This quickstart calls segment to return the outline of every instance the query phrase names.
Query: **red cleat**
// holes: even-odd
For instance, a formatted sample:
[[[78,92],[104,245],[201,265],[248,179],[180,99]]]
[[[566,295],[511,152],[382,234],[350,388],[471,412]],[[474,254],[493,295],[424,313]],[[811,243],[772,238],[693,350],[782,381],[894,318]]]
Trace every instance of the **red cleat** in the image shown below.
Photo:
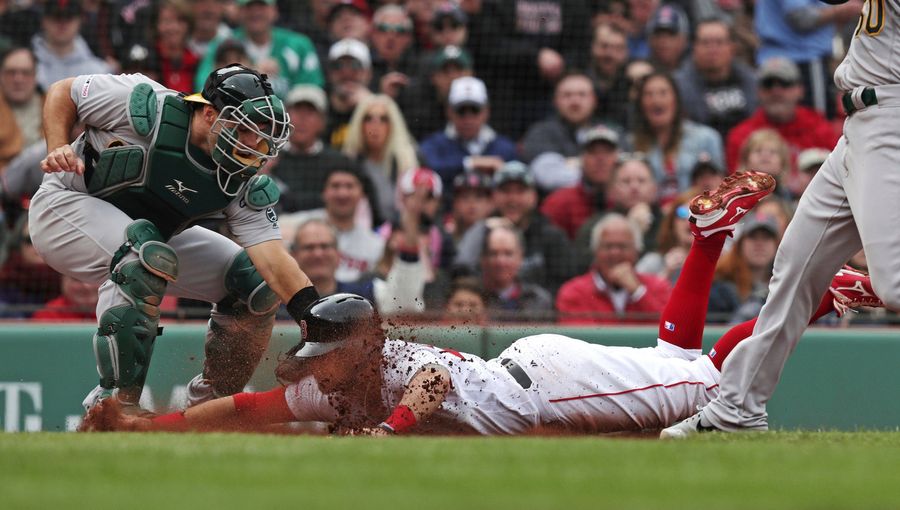
[[[692,216],[690,220],[692,233],[696,237],[708,237],[718,232],[728,232],[731,236],[736,225],[761,199],[768,195],[775,189],[776,183],[775,179],[772,175],[762,172],[748,171],[735,174],[726,178],[714,192],[707,191],[691,200],[689,206]]]
[[[860,306],[879,308],[884,307],[884,303],[874,292],[869,275],[845,265],[835,276],[832,281],[829,290],[834,297],[833,303],[838,317],[843,316],[847,311]]]

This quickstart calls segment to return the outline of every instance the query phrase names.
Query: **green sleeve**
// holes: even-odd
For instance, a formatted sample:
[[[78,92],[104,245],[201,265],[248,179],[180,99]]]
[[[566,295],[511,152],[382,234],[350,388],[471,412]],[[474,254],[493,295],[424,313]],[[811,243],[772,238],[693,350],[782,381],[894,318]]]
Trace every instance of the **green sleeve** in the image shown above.
[[[300,65],[293,74],[289,78],[291,86],[299,84],[313,84],[324,88],[324,78],[318,56],[314,46],[310,39],[305,35],[294,32],[289,45],[297,54],[300,58]]]

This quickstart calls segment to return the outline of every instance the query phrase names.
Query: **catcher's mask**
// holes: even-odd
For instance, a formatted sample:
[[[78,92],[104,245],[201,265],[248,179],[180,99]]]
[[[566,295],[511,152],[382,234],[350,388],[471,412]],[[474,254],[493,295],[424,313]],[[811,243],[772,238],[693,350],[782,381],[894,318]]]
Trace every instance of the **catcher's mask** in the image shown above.
[[[313,358],[345,346],[356,336],[377,334],[379,326],[377,314],[369,301],[357,294],[341,293],[322,298],[314,302],[303,312],[301,321],[302,341],[293,355],[298,358]]]
[[[276,156],[279,150],[287,141],[292,128],[289,116],[282,101],[274,94],[265,74],[261,74],[240,64],[232,64],[212,71],[207,78],[202,92],[186,96],[184,100],[213,105],[219,113],[210,130],[211,156],[216,165],[217,182],[222,192],[229,196],[236,196],[246,181],[258,172],[268,158]],[[253,145],[246,143],[246,133],[251,133],[257,140]],[[212,138],[217,135],[213,145]]]

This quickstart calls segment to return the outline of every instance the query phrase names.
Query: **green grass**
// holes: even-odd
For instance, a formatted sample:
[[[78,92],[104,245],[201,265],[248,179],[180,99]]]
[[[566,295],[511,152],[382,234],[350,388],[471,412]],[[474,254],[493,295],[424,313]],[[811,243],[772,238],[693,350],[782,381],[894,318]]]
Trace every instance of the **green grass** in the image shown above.
[[[815,433],[780,432],[750,435],[708,435],[686,442],[590,437],[568,438],[343,438],[225,434],[181,435],[155,434],[0,434],[0,509],[155,509],[351,509],[459,509],[491,508],[530,509],[608,508],[675,509],[900,509],[900,432]]]

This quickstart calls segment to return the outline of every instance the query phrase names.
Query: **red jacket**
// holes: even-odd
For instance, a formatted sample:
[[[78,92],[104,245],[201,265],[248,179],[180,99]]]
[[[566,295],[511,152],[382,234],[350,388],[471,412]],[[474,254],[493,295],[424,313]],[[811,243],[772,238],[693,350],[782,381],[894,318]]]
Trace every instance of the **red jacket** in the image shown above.
[[[787,142],[791,149],[792,166],[796,166],[796,158],[799,152],[808,148],[822,148],[832,150],[842,134],[832,124],[817,112],[806,107],[798,106],[795,118],[792,122],[785,124],[774,124],[770,122],[761,107],[746,120],[736,126],[728,133],[726,147],[726,162],[729,174],[737,170],[741,146],[754,131],[765,128],[775,129]]]
[[[546,198],[541,206],[540,211],[567,234],[570,240],[574,240],[582,224],[596,212],[596,200],[593,194],[587,192],[581,183],[574,187],[557,189]]]
[[[95,310],[83,311],[78,309],[78,305],[75,304],[62,295],[50,301],[41,309],[35,312],[31,318],[36,321],[96,321],[96,317]]]
[[[625,314],[641,314],[645,317],[632,318],[617,316],[609,294],[598,289],[594,282],[593,273],[589,272],[566,282],[560,289],[557,296],[556,305],[559,315],[559,322],[563,324],[609,324],[631,322],[656,322],[667,302],[672,289],[668,281],[654,275],[638,273],[638,277],[646,290],[639,299],[626,303]],[[584,314],[605,314],[601,317],[591,317]]]

